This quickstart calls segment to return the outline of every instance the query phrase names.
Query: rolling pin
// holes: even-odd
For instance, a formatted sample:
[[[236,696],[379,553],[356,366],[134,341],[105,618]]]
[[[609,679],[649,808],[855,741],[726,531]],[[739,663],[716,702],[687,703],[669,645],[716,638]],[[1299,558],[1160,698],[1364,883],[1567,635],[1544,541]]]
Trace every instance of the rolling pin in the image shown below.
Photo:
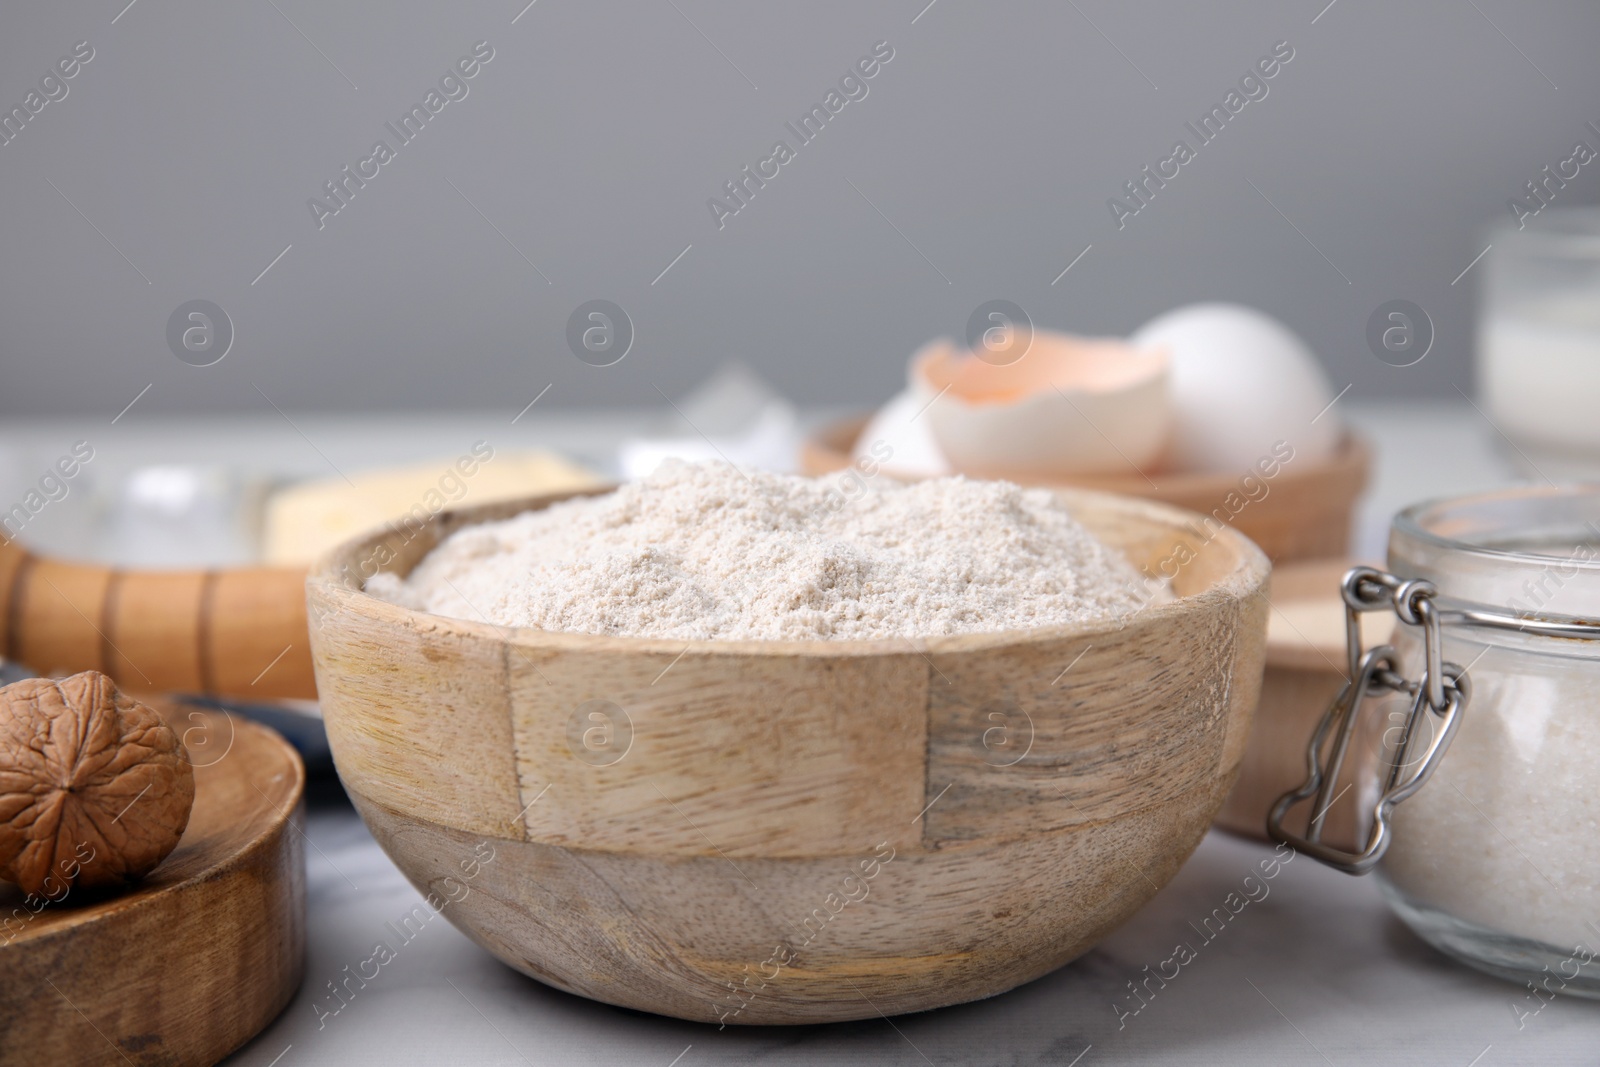
[[[130,691],[198,693],[244,700],[315,699],[316,691],[308,639],[304,568],[245,568],[198,571],[137,571],[63,562],[41,557],[0,536],[0,655],[44,675],[97,669]]]

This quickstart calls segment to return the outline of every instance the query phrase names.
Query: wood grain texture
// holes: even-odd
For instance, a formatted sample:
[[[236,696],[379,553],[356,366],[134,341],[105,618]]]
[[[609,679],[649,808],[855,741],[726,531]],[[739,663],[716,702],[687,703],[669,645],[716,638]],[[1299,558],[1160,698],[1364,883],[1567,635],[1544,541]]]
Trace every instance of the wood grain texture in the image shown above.
[[[1198,844],[1237,773],[1261,676],[1268,562],[1249,541],[1230,529],[1204,541],[1186,513],[1145,501],[1076,492],[1062,494],[1079,518],[1140,566],[1159,564],[1183,544],[1194,554],[1172,582],[1180,597],[1110,622],[993,634],[851,642],[664,641],[518,630],[412,612],[361,592],[362,561],[384,555],[403,573],[424,549],[384,533],[346,546],[315,567],[308,583],[313,649],[331,746],[342,778],[389,856],[425,892],[486,839],[499,857],[447,915],[493,954],[538,979],[600,1000],[691,1019],[766,1024],[863,1018],[991,996],[1078,956],[1145,902]],[[544,497],[443,516],[439,532],[551,503]],[[760,970],[781,972],[743,1006],[729,986]]]
[[[532,842],[493,841],[496,856],[470,885],[471,894],[442,912],[475,941],[508,965],[548,985],[599,1001],[701,1022],[766,1025],[869,1019],[985,998],[1029,982],[1075,959],[1132,916],[1181,866],[1205,832],[1205,813],[1219,803],[1226,783],[1217,779],[1203,792],[1101,824],[933,849],[898,848],[869,880],[858,864],[874,859],[878,842],[840,826],[842,855],[810,859],[679,857],[591,851]],[[443,895],[483,838],[395,813],[352,790],[352,798],[379,842],[421,892]]]
[[[195,755],[196,799],[187,829],[177,848],[149,877],[124,891],[73,891],[52,904],[26,898],[15,887],[0,885],[0,1065],[73,1064],[213,1064],[254,1036],[286,1006],[302,978],[305,946],[305,873],[302,838],[304,770],[294,750],[273,731],[228,716],[168,705],[159,708]]]
[[[560,803],[534,805],[523,818],[528,839],[609,851],[704,855],[710,841],[727,856],[825,856],[837,849],[838,827],[850,822],[864,835],[902,845],[915,836],[912,820],[923,805],[928,664],[916,655],[760,657],[699,647],[687,651],[678,650],[620,658],[597,677],[591,657],[557,654],[535,673],[515,651],[510,657],[513,728],[525,805],[545,786]],[[665,822],[663,806],[677,817]]]
[[[203,678],[207,670],[203,657],[202,619],[198,608],[208,577],[204,572],[129,572],[122,574],[109,603],[107,632],[115,635],[108,674],[128,687],[156,692],[201,691],[191,683]],[[164,605],[164,611],[150,611],[151,604]]]
[[[1270,492],[1231,515],[1229,524],[1253,540],[1273,562],[1343,556],[1347,552],[1354,504],[1367,483],[1371,460],[1369,449],[1360,437],[1350,432],[1333,458],[1319,462],[1296,459],[1286,463],[1275,477],[1266,481]],[[1076,477],[1048,488],[1077,487],[1150,499],[1205,514],[1224,508],[1230,493],[1239,493],[1239,480],[1252,470],[1221,473],[1158,473]],[[825,426],[801,445],[801,470],[808,475],[823,475],[849,467],[851,451],[870,416],[857,416]],[[1010,479],[1023,484],[1044,484],[1035,479],[1017,475]]]
[[[94,668],[132,689],[216,694],[251,700],[316,697],[307,632],[302,568],[246,568],[218,571],[126,572],[101,566],[52,560],[31,554],[14,542],[0,539],[0,655],[24,664],[40,674],[73,673]]]

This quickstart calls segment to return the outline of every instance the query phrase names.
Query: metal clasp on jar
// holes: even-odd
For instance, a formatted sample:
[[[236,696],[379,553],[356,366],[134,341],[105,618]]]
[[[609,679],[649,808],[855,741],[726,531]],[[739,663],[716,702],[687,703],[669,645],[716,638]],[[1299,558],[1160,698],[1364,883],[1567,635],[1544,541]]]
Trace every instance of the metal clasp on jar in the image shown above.
[[[1406,580],[1375,568],[1357,567],[1347,572],[1341,584],[1345,607],[1349,679],[1323,717],[1307,748],[1307,778],[1298,788],[1280,797],[1267,818],[1269,835],[1348,874],[1364,874],[1379,862],[1391,841],[1390,821],[1394,808],[1421,788],[1439,765],[1453,737],[1471,690],[1463,667],[1441,661],[1440,613],[1435,603],[1436,587],[1424,580]],[[1354,853],[1322,842],[1326,814],[1338,797],[1333,793],[1354,738],[1363,699],[1386,692],[1406,693],[1412,700],[1399,738],[1388,751],[1383,788],[1374,805],[1365,847]],[[1424,668],[1416,681],[1403,677],[1396,648],[1386,644],[1363,651],[1359,626],[1360,613],[1391,609],[1402,623],[1422,628]],[[1315,798],[1304,834],[1293,833],[1283,824],[1292,808]],[[1434,722],[1425,724],[1423,716],[1434,716]]]

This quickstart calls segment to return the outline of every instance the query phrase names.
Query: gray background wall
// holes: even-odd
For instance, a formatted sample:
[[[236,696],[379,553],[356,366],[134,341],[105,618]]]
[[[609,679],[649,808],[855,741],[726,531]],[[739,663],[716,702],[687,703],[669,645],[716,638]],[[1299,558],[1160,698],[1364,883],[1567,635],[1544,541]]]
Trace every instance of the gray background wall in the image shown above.
[[[1449,395],[1470,385],[1473,287],[1483,265],[1451,284],[1487,243],[1481,226],[1600,119],[1600,7],[1583,1],[1443,0],[1398,4],[1361,0],[979,4],[964,0],[740,4],[724,0],[609,2],[525,1],[187,0],[8,3],[0,15],[0,101],[9,110],[80,39],[96,56],[0,155],[0,415],[115,412],[148,383],[142,413],[309,409],[518,407],[548,382],[547,405],[659,403],[730,358],[742,358],[800,401],[866,404],[897,387],[907,353],[934,334],[957,334],[979,301],[1011,298],[1045,326],[1122,333],[1169,306],[1210,297],[1255,303],[1304,333],[1351,395]],[[1282,39],[1296,56],[1225,132],[1119,232],[1105,204]],[[719,232],[705,201],[752,163],[878,39],[896,52],[869,88]],[[306,204],[481,39],[495,59],[320,232]],[[1369,313],[1389,298],[1412,299],[1433,316],[1438,341],[1422,364],[1398,370],[1374,359],[1362,336]],[[625,361],[603,369],[581,364],[564,343],[568,314],[590,298],[613,299],[631,314],[638,338]],[[222,305],[238,332],[230,354],[210,368],[180,363],[164,339],[169,313],[194,297]],[[1567,203],[1594,201],[1600,167],[1590,167],[1559,196]]]

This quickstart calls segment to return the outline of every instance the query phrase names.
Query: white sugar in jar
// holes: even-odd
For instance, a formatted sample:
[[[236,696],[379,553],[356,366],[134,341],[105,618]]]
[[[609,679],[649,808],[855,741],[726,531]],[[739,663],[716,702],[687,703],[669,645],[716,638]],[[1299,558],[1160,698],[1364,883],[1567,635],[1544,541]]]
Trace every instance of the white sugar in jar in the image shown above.
[[[1435,947],[1481,969],[1555,992],[1600,996],[1600,639],[1600,588],[1600,488],[1524,488],[1420,505],[1395,517],[1389,547],[1389,569],[1396,577],[1434,583],[1444,659],[1466,668],[1472,692],[1453,738],[1431,778],[1393,811],[1391,840],[1377,869],[1387,897],[1405,923]],[[1402,626],[1395,642],[1406,677],[1419,677],[1425,659],[1416,627]],[[1474,624],[1494,616],[1499,625]]]

